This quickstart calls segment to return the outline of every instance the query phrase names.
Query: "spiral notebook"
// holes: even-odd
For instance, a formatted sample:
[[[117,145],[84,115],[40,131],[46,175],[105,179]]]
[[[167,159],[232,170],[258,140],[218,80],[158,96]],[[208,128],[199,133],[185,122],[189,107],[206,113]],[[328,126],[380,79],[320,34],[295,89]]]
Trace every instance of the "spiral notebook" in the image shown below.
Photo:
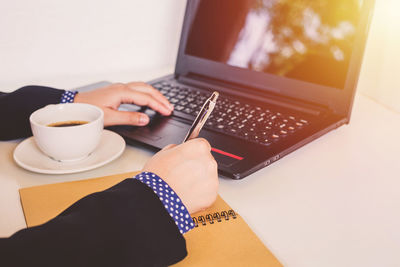
[[[253,232],[239,214],[232,209],[219,195],[214,205],[201,213],[191,214],[196,227],[184,235],[187,243],[188,256],[185,259],[174,266],[282,266],[272,253],[270,252]],[[56,216],[79,199],[91,193],[104,190],[118,183],[128,177],[131,177],[136,174],[133,172],[97,178],[77,181],[53,184],[20,189],[20,196],[26,222],[28,227],[36,226],[43,223]]]

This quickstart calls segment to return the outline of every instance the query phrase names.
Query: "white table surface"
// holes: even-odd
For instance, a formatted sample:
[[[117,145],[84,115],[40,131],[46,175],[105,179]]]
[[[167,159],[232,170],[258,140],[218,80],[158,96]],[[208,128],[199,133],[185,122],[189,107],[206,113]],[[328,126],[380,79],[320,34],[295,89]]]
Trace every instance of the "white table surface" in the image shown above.
[[[327,134],[269,166],[239,181],[220,178],[220,194],[236,211],[240,213],[252,229],[285,266],[400,266],[400,161],[398,155],[400,151],[400,114],[393,112],[363,95],[357,93],[351,123]],[[97,169],[77,174],[61,175],[46,175],[33,173],[20,168],[12,160],[13,149],[18,145],[18,141],[0,142],[0,236],[8,236],[17,230],[26,227],[19,199],[18,189],[23,187],[83,179],[131,171],[140,169],[153,152],[142,147],[128,146],[120,158],[107,165]],[[121,81],[138,80],[148,80],[161,74],[166,74],[172,70],[168,68],[153,73],[123,74],[115,74],[99,77],[80,77],[80,79],[58,79],[49,82],[67,88],[101,80]]]

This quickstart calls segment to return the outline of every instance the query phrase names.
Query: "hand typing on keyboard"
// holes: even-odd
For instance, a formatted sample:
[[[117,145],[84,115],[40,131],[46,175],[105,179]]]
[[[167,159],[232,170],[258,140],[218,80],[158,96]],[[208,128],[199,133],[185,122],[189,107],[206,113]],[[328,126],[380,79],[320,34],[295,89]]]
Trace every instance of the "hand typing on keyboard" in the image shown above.
[[[173,107],[166,98],[151,86],[147,84],[139,82],[132,82],[124,84],[122,83],[117,83],[92,91],[77,93],[74,99],[75,103],[86,103],[98,106],[104,111],[104,126],[121,125],[136,125],[143,126],[149,123],[149,115],[142,112],[144,110],[128,110],[118,109],[124,104],[135,104],[142,107],[149,107],[163,115],[167,116],[171,114]]]

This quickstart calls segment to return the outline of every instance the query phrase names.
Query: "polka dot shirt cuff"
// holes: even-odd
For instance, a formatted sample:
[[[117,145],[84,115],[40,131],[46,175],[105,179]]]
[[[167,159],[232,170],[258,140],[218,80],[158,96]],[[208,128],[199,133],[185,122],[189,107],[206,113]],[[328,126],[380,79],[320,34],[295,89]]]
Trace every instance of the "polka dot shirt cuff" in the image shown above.
[[[75,91],[66,91],[62,94],[60,103],[73,103],[74,101],[75,95],[79,92]]]
[[[165,208],[174,221],[180,231],[181,234],[183,234],[194,228],[194,224],[188,211],[176,193],[171,189],[167,183],[154,173],[148,172],[142,172],[133,178],[140,181],[150,187],[158,197],[163,204]]]

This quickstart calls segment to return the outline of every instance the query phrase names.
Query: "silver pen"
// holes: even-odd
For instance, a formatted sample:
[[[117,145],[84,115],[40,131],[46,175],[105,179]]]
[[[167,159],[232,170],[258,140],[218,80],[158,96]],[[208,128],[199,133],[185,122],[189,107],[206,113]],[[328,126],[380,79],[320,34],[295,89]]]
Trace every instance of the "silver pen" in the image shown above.
[[[191,139],[198,137],[200,131],[204,125],[214,108],[216,104],[216,101],[219,95],[219,93],[214,91],[210,98],[206,100],[197,116],[187,134],[183,142],[183,143]]]

